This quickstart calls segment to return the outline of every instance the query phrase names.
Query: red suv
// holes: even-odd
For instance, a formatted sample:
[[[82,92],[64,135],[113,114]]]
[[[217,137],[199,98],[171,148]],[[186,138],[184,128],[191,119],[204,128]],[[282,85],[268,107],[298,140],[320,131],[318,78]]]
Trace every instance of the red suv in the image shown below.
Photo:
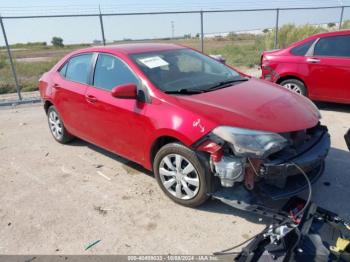
[[[234,196],[239,196],[243,202],[243,196],[262,195],[275,199],[289,197],[305,189],[307,184],[305,180],[313,182],[322,174],[326,155],[330,146],[330,141],[327,129],[319,124],[320,113],[310,100],[274,84],[248,77],[221,63],[192,49],[170,44],[129,44],[116,46],[89,48],[73,52],[60,61],[39,80],[39,87],[52,136],[60,143],[67,143],[74,137],[78,137],[138,163],[153,172],[162,190],[174,201],[187,206],[196,206],[204,202],[210,195],[218,194],[225,188]]]
[[[342,103],[350,103],[350,30],[345,30],[333,32],[323,33],[311,36],[284,49],[263,52],[261,59],[262,78],[279,84],[289,89],[306,96],[313,100],[320,101],[326,101]]]

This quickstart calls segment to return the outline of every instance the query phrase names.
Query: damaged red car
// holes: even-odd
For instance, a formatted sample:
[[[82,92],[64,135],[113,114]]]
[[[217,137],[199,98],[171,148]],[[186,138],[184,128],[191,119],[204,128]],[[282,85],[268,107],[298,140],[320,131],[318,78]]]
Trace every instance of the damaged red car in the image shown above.
[[[330,140],[327,129],[320,124],[320,112],[310,100],[272,83],[247,76],[216,60],[192,49],[172,44],[146,44],[142,43],[82,49],[66,56],[40,78],[39,87],[52,136],[60,143],[66,143],[77,137],[131,160],[154,172],[159,185],[166,195],[176,202],[186,206],[198,206],[212,195],[218,194],[224,190],[233,196],[243,193],[252,196],[274,199],[286,198],[299,193],[307,187],[307,183],[301,174],[300,168],[305,172],[312,183],[320,177],[324,169],[324,161],[330,147]]]

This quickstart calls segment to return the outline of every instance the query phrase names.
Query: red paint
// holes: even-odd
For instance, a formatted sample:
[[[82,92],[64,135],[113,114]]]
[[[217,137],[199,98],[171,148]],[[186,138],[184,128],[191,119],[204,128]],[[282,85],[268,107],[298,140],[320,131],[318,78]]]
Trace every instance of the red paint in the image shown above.
[[[199,151],[203,151],[209,153],[210,153],[211,159],[215,162],[217,162],[221,160],[223,156],[224,153],[221,146],[212,141],[208,139],[197,147],[198,152]]]
[[[312,40],[322,39],[326,37],[350,35],[350,30],[343,30],[341,31],[331,32],[314,35],[293,44],[286,48],[278,50],[263,52],[261,60],[262,74],[262,78],[278,83],[286,78],[296,78],[302,81],[306,86],[309,98],[313,100],[326,101],[344,103],[350,103],[350,57],[335,57],[315,55],[311,53],[304,56],[298,56],[291,53],[292,49]],[[316,59],[316,63],[310,62],[310,59]]]
[[[316,125],[318,121],[317,112],[307,99],[266,81],[254,79],[219,90],[201,94],[186,96],[176,96],[163,93],[153,85],[129,58],[127,54],[155,50],[185,48],[181,46],[162,44],[133,44],[110,47],[97,47],[76,51],[68,55],[64,58],[48,72],[44,74],[39,83],[40,93],[44,101],[49,101],[56,106],[68,130],[72,134],[124,157],[139,163],[148,169],[152,169],[151,148],[157,139],[164,136],[175,138],[188,147],[220,125],[224,125],[276,132],[287,132],[309,128]],[[149,93],[150,98],[149,102],[142,102],[135,99],[124,99],[113,97],[110,91],[68,81],[62,78],[57,71],[64,62],[73,55],[87,52],[98,52],[109,53],[122,59],[141,80]]]

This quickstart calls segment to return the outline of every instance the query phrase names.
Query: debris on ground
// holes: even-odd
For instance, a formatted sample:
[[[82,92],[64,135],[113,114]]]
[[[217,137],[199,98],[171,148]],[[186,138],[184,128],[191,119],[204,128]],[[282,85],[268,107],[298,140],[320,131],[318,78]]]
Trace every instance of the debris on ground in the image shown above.
[[[107,215],[107,213],[108,211],[112,211],[112,209],[103,208],[100,206],[94,206],[94,209],[99,212],[99,213],[103,215]]]
[[[103,177],[109,181],[111,181],[111,178],[110,178],[104,174],[100,171],[97,171],[97,174]]]
[[[331,183],[327,181],[323,183],[325,186],[330,186],[331,184]]]
[[[87,245],[88,246],[84,249],[87,250],[99,243],[101,240],[97,240]]]
[[[94,164],[93,166],[96,168],[102,168],[104,166],[101,164]]]

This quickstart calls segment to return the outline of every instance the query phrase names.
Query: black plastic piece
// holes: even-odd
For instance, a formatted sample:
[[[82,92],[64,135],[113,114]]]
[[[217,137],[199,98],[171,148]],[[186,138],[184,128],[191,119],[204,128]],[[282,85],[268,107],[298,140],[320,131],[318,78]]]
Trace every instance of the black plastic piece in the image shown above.
[[[283,203],[278,204],[275,202],[271,202],[271,199],[265,198],[260,195],[256,194],[254,191],[250,191],[245,188],[243,184],[239,184],[231,188],[223,188],[211,194],[212,198],[219,200],[224,203],[230,206],[241,210],[251,212],[263,216],[271,218],[277,221],[283,221],[289,214],[281,210]]]
[[[348,149],[350,150],[350,128],[344,136]]]
[[[261,194],[274,200],[286,199],[296,195],[303,191],[307,189],[308,187],[307,181],[303,175],[299,174],[300,175],[294,175],[286,178],[285,184],[283,188],[277,187],[276,185],[263,181],[256,183],[256,187],[259,188]],[[324,161],[319,166],[307,173],[309,179],[312,184],[316,182],[320,178],[324,171]]]

